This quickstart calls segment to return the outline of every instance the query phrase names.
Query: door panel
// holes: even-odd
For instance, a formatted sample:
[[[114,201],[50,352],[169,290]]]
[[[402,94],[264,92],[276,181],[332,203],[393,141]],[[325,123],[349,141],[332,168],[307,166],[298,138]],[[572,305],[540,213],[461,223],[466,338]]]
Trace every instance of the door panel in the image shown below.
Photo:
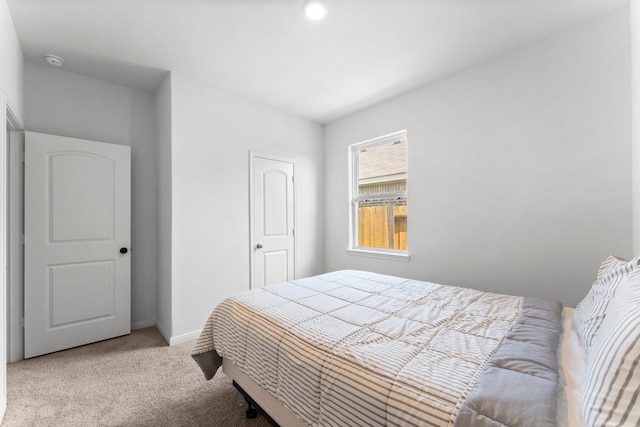
[[[294,223],[295,215],[294,180],[294,165],[293,161],[265,155],[252,154],[251,163],[252,169],[251,173],[252,239],[252,269],[251,286],[255,288],[295,279],[295,250]]]
[[[51,242],[61,242],[101,240],[113,240],[114,176],[116,172],[113,160],[103,157],[94,156],[88,153],[62,153],[51,156],[50,161],[51,204]]]
[[[112,261],[66,264],[49,266],[49,293],[48,298],[51,302],[51,315],[49,329],[81,323],[114,316],[113,298],[115,291],[114,275],[113,273],[114,265]],[[84,302],[78,306],[77,301]]]
[[[27,132],[25,146],[25,357],[31,357],[130,333],[130,179],[130,147]],[[127,248],[126,254],[120,253],[120,248]]]
[[[270,251],[266,253],[263,253],[263,266],[264,276],[263,281],[264,285],[288,281],[288,273],[289,269],[288,266],[289,250],[283,250],[281,251]]]
[[[268,170],[263,172],[263,198],[262,196],[263,204],[262,210],[264,219],[263,236],[275,237],[278,236],[286,236],[289,225],[288,217],[287,194],[289,189],[287,181],[288,177],[286,173],[280,170]]]

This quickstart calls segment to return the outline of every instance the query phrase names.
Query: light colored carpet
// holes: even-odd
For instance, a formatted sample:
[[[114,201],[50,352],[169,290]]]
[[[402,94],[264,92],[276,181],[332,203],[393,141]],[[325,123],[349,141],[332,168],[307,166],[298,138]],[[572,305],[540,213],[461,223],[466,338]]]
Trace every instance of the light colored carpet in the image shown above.
[[[2,427],[43,426],[61,427],[70,426],[159,426],[184,427],[215,426],[227,427],[240,426],[263,427],[271,425],[261,416],[250,421],[245,418],[246,403],[220,370],[210,382],[205,380],[199,368],[190,356],[193,340],[169,348],[155,327],[135,331],[130,335],[27,360],[8,365],[8,406]]]

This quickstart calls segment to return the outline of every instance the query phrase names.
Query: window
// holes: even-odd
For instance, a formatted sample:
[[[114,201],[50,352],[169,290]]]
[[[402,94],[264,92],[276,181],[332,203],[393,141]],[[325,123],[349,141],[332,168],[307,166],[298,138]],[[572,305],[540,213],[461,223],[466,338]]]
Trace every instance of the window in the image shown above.
[[[407,257],[407,145],[406,130],[350,146],[351,174],[351,238],[350,247],[352,251],[368,254]]]

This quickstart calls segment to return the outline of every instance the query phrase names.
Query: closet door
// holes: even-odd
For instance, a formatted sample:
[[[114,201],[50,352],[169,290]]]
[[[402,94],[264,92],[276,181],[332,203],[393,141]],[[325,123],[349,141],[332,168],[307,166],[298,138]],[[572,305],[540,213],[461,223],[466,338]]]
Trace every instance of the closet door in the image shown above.
[[[255,153],[251,153],[251,188],[252,260],[252,267],[251,288],[258,288],[272,284],[295,279],[295,236],[294,161],[278,157]]]

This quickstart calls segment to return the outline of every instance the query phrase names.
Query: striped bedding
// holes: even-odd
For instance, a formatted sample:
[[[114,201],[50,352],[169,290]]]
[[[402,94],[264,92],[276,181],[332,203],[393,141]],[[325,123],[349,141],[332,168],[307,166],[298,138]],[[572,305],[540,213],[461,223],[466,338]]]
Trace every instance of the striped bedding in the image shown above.
[[[557,366],[556,352],[560,331],[561,305],[538,299],[495,294],[361,271],[345,270],[279,284],[243,293],[227,299],[216,308],[207,321],[192,353],[208,379],[213,377],[223,358],[227,358],[262,388],[277,399],[304,423],[314,426],[412,426],[526,426],[534,419],[537,426],[554,426],[556,419]]]

